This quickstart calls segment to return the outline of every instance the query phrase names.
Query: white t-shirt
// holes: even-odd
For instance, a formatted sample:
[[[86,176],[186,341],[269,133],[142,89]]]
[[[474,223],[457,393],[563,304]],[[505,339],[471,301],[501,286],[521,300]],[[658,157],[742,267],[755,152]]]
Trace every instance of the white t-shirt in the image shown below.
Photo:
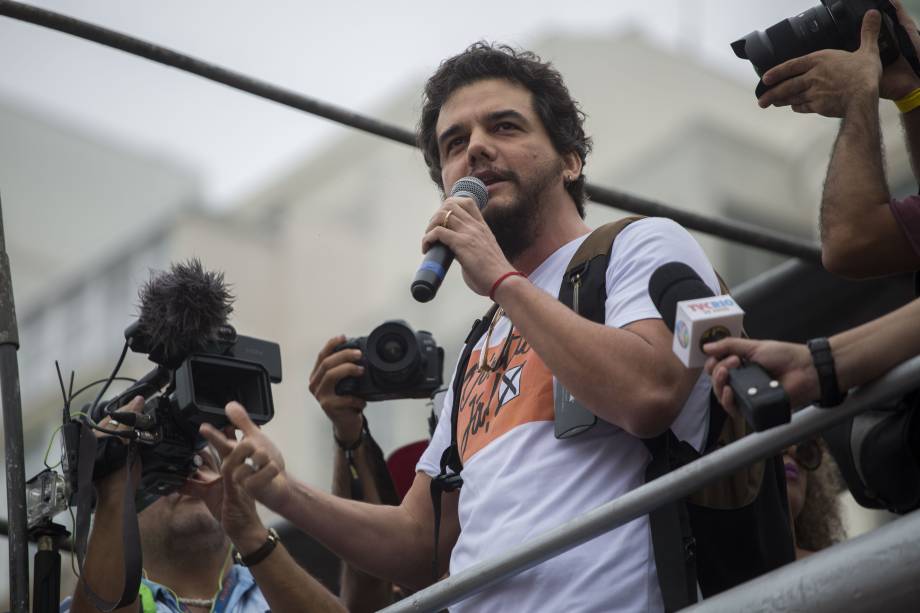
[[[554,437],[553,376],[525,340],[513,330],[505,372],[479,375],[476,368],[484,337],[471,355],[461,400],[457,439],[464,466],[459,501],[460,536],[451,554],[450,571],[453,575],[480,561],[500,555],[643,484],[645,468],[650,457],[641,440],[602,420],[586,433],[562,441]],[[648,520],[644,516],[452,606],[451,611],[661,611],[663,607],[656,573]],[[676,260],[692,267],[716,294],[720,293],[717,277],[699,245],[681,226],[664,218],[649,218],[629,224],[615,239],[607,273],[606,325],[620,328],[638,320],[662,318],[648,295],[648,279],[659,266]],[[699,450],[707,431],[710,379],[703,373],[671,429]],[[566,266],[585,237],[580,237],[557,250],[529,276],[530,282],[556,297]],[[448,390],[435,436],[416,467],[434,478],[440,472],[440,457],[450,442],[452,393]],[[509,320],[503,317],[492,334],[488,357],[494,363],[509,332]]]

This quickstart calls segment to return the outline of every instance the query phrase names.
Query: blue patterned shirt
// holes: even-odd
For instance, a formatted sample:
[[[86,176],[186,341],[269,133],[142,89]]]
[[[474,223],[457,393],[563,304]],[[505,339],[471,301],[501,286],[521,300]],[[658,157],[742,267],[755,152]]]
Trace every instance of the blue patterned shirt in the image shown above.
[[[250,571],[245,566],[233,565],[224,578],[223,586],[219,594],[215,595],[215,603],[212,609],[213,613],[266,613],[270,611],[269,606],[257,585]],[[155,613],[184,613],[189,610],[177,602],[175,596],[171,590],[155,582],[143,579],[143,583],[150,591],[156,606]],[[69,613],[71,598],[69,597],[61,603],[60,613]]]

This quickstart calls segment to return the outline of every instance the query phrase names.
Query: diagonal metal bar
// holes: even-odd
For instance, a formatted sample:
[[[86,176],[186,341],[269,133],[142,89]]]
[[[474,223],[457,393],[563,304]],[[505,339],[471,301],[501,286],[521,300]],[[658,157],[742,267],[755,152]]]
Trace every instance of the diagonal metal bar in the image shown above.
[[[881,611],[916,611],[920,602],[920,525],[920,510],[854,539],[824,550],[682,610],[686,613],[734,613],[738,611],[772,613],[804,612],[813,613],[875,613]]]
[[[158,45],[58,13],[11,0],[0,0],[0,15],[62,32],[173,67],[251,94],[351,127],[407,145],[416,146],[415,134],[410,130],[383,122],[195,58]],[[814,243],[738,222],[708,217],[592,184],[585,186],[591,200],[596,203],[643,215],[669,217],[687,228],[731,241],[814,262],[820,262],[820,250]]]
[[[874,383],[857,390],[840,406],[829,409],[810,407],[797,413],[791,423],[749,435],[625,494],[561,526],[516,547],[501,556],[477,563],[385,609],[385,613],[422,612],[435,612],[456,603],[637,518],[660,506],[685,497],[703,486],[827,429],[853,416],[894,398],[916,387],[920,373],[920,355],[898,366]]]

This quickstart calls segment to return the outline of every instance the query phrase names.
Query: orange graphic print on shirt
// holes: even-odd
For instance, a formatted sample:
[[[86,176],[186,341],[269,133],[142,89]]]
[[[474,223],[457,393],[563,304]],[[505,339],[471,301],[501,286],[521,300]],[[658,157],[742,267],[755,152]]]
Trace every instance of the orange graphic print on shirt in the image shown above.
[[[478,366],[480,350],[473,352],[467,365],[459,404],[457,434],[458,446],[463,463],[494,440],[518,426],[537,421],[552,421],[554,417],[552,374],[525,339],[513,329],[507,343],[503,341],[489,348],[487,363],[497,367],[496,371],[479,372]]]

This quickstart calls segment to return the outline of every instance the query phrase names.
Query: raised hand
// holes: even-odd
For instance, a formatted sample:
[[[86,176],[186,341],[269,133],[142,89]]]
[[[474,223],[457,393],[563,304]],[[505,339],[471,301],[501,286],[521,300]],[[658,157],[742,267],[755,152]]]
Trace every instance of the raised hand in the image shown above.
[[[345,342],[345,336],[338,336],[329,340],[319,353],[309,380],[309,389],[333,424],[334,435],[338,440],[348,443],[356,441],[360,435],[363,424],[362,412],[367,402],[359,397],[338,395],[335,391],[336,384],[345,377],[359,377],[364,371],[364,367],[357,363],[361,356],[361,351],[357,349],[347,349],[336,352],[335,348]]]
[[[250,419],[244,407],[236,402],[229,402],[225,409],[232,426],[241,431],[244,437],[238,441],[208,424],[202,424],[200,432],[215,448],[223,460],[221,471],[226,488],[228,482],[232,482],[234,486],[242,488],[248,494],[277,513],[290,496],[290,484],[286,474],[283,456],[274,444]]]

